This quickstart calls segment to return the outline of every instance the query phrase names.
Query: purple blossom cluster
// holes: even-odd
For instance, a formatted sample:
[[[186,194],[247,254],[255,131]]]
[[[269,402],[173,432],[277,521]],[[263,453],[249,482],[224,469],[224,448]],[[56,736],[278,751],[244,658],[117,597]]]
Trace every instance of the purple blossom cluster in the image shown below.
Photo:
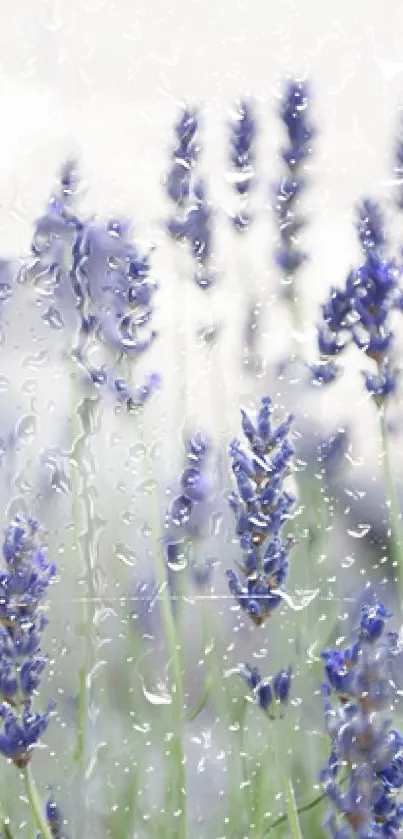
[[[18,515],[6,530],[3,551],[6,567],[0,575],[0,690],[2,701],[0,712],[3,728],[0,738],[0,752],[21,768],[27,765],[34,747],[46,729],[49,721],[50,705],[44,713],[34,711],[32,706],[47,660],[41,651],[41,640],[47,621],[40,609],[40,604],[56,571],[55,564],[47,561],[44,550],[38,542],[38,522],[33,519],[25,519]]]
[[[398,795],[403,786],[403,737],[392,725],[391,715],[398,699],[397,673],[401,665],[401,651],[397,634],[386,630],[386,621],[391,615],[375,597],[372,603],[364,605],[356,638],[349,647],[325,650],[322,654],[327,678],[321,689],[324,698],[326,727],[331,741],[330,756],[320,776],[328,797],[335,810],[328,819],[328,828],[333,839],[346,839],[356,836],[360,839],[393,839],[399,834],[403,821],[403,805],[398,802]],[[345,825],[339,826],[338,817],[342,817]]]
[[[210,451],[210,443],[200,431],[197,431],[187,439],[185,447],[185,465],[180,477],[180,491],[173,499],[166,517],[165,547],[166,559],[169,567],[174,567],[183,555],[186,542],[201,539],[205,522],[209,512],[209,497],[211,490],[211,481],[207,472],[207,464]]]
[[[236,518],[236,531],[243,554],[243,563],[240,567],[244,583],[232,569],[227,571],[230,592],[239,604],[258,626],[281,604],[283,587],[286,581],[288,572],[288,557],[292,542],[291,538],[284,541],[281,531],[289,516],[295,498],[282,488],[284,479],[289,473],[293,448],[288,438],[292,418],[289,414],[284,421],[275,427],[272,422],[273,406],[270,397],[264,397],[254,426],[245,411],[242,411],[242,428],[250,450],[250,455],[242,449],[238,440],[232,441],[229,450],[238,491],[230,494],[229,502]]]
[[[299,209],[301,197],[306,187],[306,180],[303,172],[307,161],[312,152],[312,141],[315,135],[315,131],[310,121],[309,112],[309,88],[305,81],[292,80],[287,83],[280,104],[279,115],[284,126],[287,142],[280,151],[285,170],[280,180],[273,186],[274,206],[279,242],[275,252],[276,262],[283,274],[284,294],[287,299],[294,299],[295,274],[307,258],[306,253],[299,246],[298,235],[306,223],[306,219]]]
[[[396,390],[397,371],[393,364],[393,332],[389,326],[392,309],[401,308],[401,294],[398,284],[399,275],[395,263],[387,258],[385,251],[386,241],[381,210],[374,202],[366,200],[358,208],[357,230],[360,242],[366,258],[358,269],[350,271],[343,289],[332,287],[330,297],[322,307],[323,318],[318,331],[318,345],[322,361],[313,367],[314,381],[327,384],[335,380],[340,370],[333,360],[337,357],[352,343],[369,359],[375,363],[375,371],[363,371],[366,388],[379,405]]]
[[[248,100],[240,100],[237,104],[232,118],[229,123],[229,153],[231,168],[230,180],[241,201],[241,206],[238,212],[232,216],[232,223],[237,232],[248,231],[253,220],[248,205],[248,199],[255,180],[255,173],[254,168],[257,127],[252,105]]]
[[[112,218],[105,222],[91,218],[87,220],[78,216],[75,209],[79,185],[76,162],[70,160],[61,170],[58,188],[51,197],[44,215],[36,221],[32,245],[32,258],[26,269],[26,275],[36,288],[39,301],[45,300],[43,318],[53,329],[69,328],[70,334],[79,334],[73,355],[85,374],[94,385],[107,387],[119,402],[125,401],[129,409],[142,405],[160,383],[157,374],[148,375],[144,384],[133,390],[122,378],[117,367],[118,360],[123,357],[133,361],[146,352],[155,340],[156,332],[152,327],[153,301],[156,285],[150,278],[150,257],[140,253],[132,238],[130,224],[126,219]],[[93,349],[98,347],[106,353],[109,361],[95,368],[90,361]]]
[[[282,669],[271,679],[263,679],[258,668],[243,664],[239,669],[239,673],[246,683],[253,694],[257,704],[267,715],[272,720],[282,716],[287,705],[290,692],[292,677],[292,670],[290,666]]]

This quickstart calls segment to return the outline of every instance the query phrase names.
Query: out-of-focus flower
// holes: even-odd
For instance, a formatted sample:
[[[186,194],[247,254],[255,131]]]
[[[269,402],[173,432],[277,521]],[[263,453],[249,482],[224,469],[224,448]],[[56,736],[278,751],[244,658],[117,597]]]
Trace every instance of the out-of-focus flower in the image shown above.
[[[31,756],[33,748],[47,728],[51,706],[43,713],[33,711],[32,706],[47,660],[41,651],[41,640],[47,621],[40,609],[40,603],[56,570],[54,563],[48,563],[43,549],[38,542],[38,522],[33,519],[25,519],[18,515],[6,530],[2,553],[7,567],[0,575],[0,691],[3,701],[0,707],[0,717],[3,722],[3,730],[0,734],[0,752],[15,763],[19,768],[26,766]]]
[[[64,820],[59,806],[54,799],[52,795],[47,799],[45,811],[47,823],[48,823],[53,839],[68,839],[64,828]]]
[[[167,194],[178,210],[187,204],[190,192],[191,176],[200,151],[197,139],[199,125],[197,109],[185,107],[182,112],[174,128],[175,132],[176,143],[172,155],[172,165],[165,179],[165,186]]]
[[[283,716],[286,707],[288,703],[291,685],[292,675],[292,670],[290,666],[281,670],[271,679],[263,679],[257,667],[251,668],[249,665],[243,664],[239,666],[239,673],[253,693],[256,702],[266,713],[270,719],[275,719]]]
[[[50,199],[46,213],[36,222],[32,246],[34,258],[26,268],[26,276],[34,283],[39,297],[47,300],[43,317],[48,326],[58,329],[68,328],[67,348],[92,383],[98,387],[108,385],[111,392],[120,390],[114,383],[121,378],[114,369],[116,362],[111,362],[111,353],[118,356],[118,362],[123,358],[136,359],[147,351],[156,338],[156,331],[152,328],[153,296],[157,286],[150,276],[149,254],[142,254],[133,240],[131,225],[128,220],[113,217],[106,221],[79,218],[73,210],[78,193],[78,178],[76,162],[67,162],[60,173],[58,188]],[[145,401],[142,395],[151,393],[150,376],[132,400],[138,404]],[[106,354],[104,363],[95,367],[91,360],[94,351]]]
[[[255,159],[255,148],[257,129],[256,122],[251,103],[246,100],[241,100],[237,104],[229,124],[229,154],[231,166],[231,171],[229,177],[230,182],[238,194],[240,201],[240,208],[232,217],[233,226],[237,232],[243,232],[249,230],[252,220],[252,216],[248,204],[249,195],[254,183],[255,177],[254,165]]]
[[[393,364],[393,333],[390,327],[391,310],[401,307],[401,294],[398,284],[398,272],[394,263],[386,258],[385,251],[386,238],[380,208],[373,202],[366,200],[358,207],[358,235],[365,254],[365,260],[358,269],[348,274],[344,289],[332,288],[329,300],[322,307],[323,319],[318,332],[318,344],[324,371],[331,369],[331,376],[323,376],[323,384],[335,380],[338,371],[331,361],[333,357],[340,355],[349,344],[355,344],[375,365],[375,372],[367,371],[363,373],[367,390],[379,405],[396,389],[397,371]],[[314,379],[318,378],[320,366],[313,367]]]
[[[168,566],[173,568],[184,554],[185,543],[189,540],[201,539],[203,534],[203,524],[205,524],[206,512],[205,506],[211,489],[211,484],[206,471],[207,460],[210,449],[210,443],[201,432],[197,431],[186,441],[186,450],[185,465],[180,478],[180,492],[173,498],[165,520],[166,533],[164,538],[166,555]]]
[[[205,182],[199,178],[194,187],[184,217],[180,220],[176,219],[170,222],[168,226],[173,238],[187,242],[195,262],[194,280],[201,289],[209,289],[214,283],[214,271],[211,264],[212,256],[212,214],[210,206],[206,198]]]
[[[379,204],[371,199],[364,199],[357,205],[357,233],[362,248],[365,255],[370,251],[377,250],[380,254],[386,247],[386,240],[385,221]]]
[[[243,451],[238,440],[232,441],[229,451],[238,491],[230,494],[229,502],[236,517],[236,530],[243,553],[243,564],[240,568],[246,583],[241,582],[238,576],[232,569],[227,572],[230,592],[255,623],[260,626],[282,601],[282,589],[288,576],[288,557],[292,541],[283,541],[281,530],[288,519],[294,499],[283,487],[284,479],[289,472],[293,449],[288,439],[292,418],[290,414],[280,425],[273,426],[272,421],[273,406],[270,397],[264,397],[258,414],[255,428],[246,412],[242,411],[242,428],[250,449],[250,455]]]
[[[386,623],[391,613],[375,598],[363,606],[359,629],[350,647],[325,650],[322,656],[325,663],[326,681],[322,687],[325,709],[326,728],[331,740],[331,748],[328,761],[321,773],[321,779],[329,799],[339,815],[343,817],[345,826],[340,830],[335,814],[329,818],[328,827],[331,836],[364,837],[379,839],[396,836],[403,822],[403,806],[395,800],[403,786],[403,736],[391,726],[390,716],[397,698],[397,687],[393,676],[394,660],[401,652],[396,633],[386,631]]]
[[[317,458],[326,477],[333,477],[339,470],[344,457],[347,451],[349,442],[349,436],[347,430],[343,428],[338,428],[334,434],[321,440],[317,445]]]
[[[399,115],[400,118],[398,132],[396,140],[394,161],[393,172],[396,180],[395,189],[395,203],[398,209],[401,211],[403,210],[403,120],[401,112]]]
[[[309,117],[309,89],[307,83],[303,81],[292,80],[287,83],[280,105],[279,114],[285,128],[287,143],[280,152],[285,166],[285,172],[272,189],[277,228],[280,242],[275,251],[275,258],[283,276],[283,292],[286,299],[295,300],[295,275],[308,256],[299,246],[298,235],[306,223],[306,219],[299,209],[301,196],[307,184],[303,173],[304,166],[312,151],[312,143],[315,133]]]

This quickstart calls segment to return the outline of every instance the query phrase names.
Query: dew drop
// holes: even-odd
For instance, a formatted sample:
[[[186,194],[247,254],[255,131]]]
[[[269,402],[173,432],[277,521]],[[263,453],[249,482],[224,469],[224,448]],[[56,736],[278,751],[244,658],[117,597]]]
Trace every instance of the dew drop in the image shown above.
[[[172,696],[168,692],[163,684],[159,682],[157,685],[155,690],[148,689],[145,684],[143,679],[142,687],[143,693],[150,704],[155,706],[162,705],[168,705],[172,704]]]
[[[371,524],[359,524],[357,530],[347,529],[347,534],[356,539],[361,539],[365,537],[369,533],[371,529]]]
[[[138,561],[136,554],[129,547],[123,543],[116,543],[113,547],[114,555],[125,565],[129,567],[135,567]]]
[[[16,434],[18,439],[22,441],[27,443],[32,442],[35,436],[36,432],[36,418],[34,414],[27,414],[21,418],[17,424],[16,429]]]

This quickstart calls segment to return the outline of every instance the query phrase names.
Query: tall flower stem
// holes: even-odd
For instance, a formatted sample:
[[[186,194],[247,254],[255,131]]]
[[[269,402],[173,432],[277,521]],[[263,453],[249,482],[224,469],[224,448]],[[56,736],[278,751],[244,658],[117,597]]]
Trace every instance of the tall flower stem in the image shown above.
[[[41,802],[30,765],[29,763],[22,771],[22,776],[28,801],[34,817],[35,823],[40,833],[41,839],[53,839],[51,830],[44,814]]]
[[[176,839],[186,839],[186,795],[185,760],[182,731],[183,725],[183,686],[180,650],[175,623],[170,600],[168,577],[164,554],[159,522],[159,512],[156,493],[153,489],[149,494],[150,504],[150,519],[149,523],[153,539],[157,582],[160,599],[162,620],[167,648],[172,670],[172,710],[174,733],[171,743],[170,756],[172,760],[173,773],[169,771],[169,778],[167,788],[167,793],[176,795],[177,806],[174,811],[178,814],[177,828],[175,832]],[[146,480],[152,480],[153,470],[149,450],[144,438],[143,426],[140,421],[139,425],[144,451],[144,457],[143,464]]]
[[[275,739],[277,760],[276,763],[280,768],[283,791],[285,811],[292,839],[302,839],[302,835],[292,779],[284,754],[287,758],[287,744],[283,738],[280,743],[280,727],[278,724],[275,734]]]
[[[396,573],[396,581],[400,608],[402,607],[403,589],[403,528],[402,517],[394,478],[391,466],[385,407],[384,405],[379,408],[379,417],[382,448],[382,461],[386,499],[389,519],[390,531],[389,539],[393,565]]]
[[[73,467],[72,471],[73,499],[73,525],[75,542],[80,559],[80,563],[84,570],[86,582],[86,590],[84,596],[80,598],[81,614],[81,621],[80,634],[84,639],[84,659],[79,671],[79,681],[77,711],[77,735],[74,759],[78,765],[82,765],[85,757],[85,734],[89,696],[89,684],[88,676],[90,668],[91,650],[91,624],[90,601],[92,592],[91,577],[91,570],[88,566],[89,561],[82,543],[80,504],[80,484],[79,475],[80,445],[82,441],[82,431],[78,419],[77,378],[76,371],[71,369],[71,411],[72,433],[72,453]]]

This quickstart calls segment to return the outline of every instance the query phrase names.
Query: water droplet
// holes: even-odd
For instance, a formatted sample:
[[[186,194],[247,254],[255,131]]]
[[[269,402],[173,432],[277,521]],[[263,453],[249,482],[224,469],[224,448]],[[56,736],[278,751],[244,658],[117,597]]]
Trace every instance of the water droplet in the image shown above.
[[[43,316],[44,321],[50,328],[58,330],[63,329],[65,325],[61,313],[55,306],[51,305],[46,311]]]
[[[223,514],[219,513],[213,513],[210,520],[211,522],[211,536],[215,537],[219,537],[224,523],[224,518]]]
[[[371,524],[359,524],[357,530],[347,529],[347,534],[356,539],[361,539],[365,537],[369,533],[371,529]]]
[[[130,458],[136,462],[138,462],[145,456],[146,452],[146,446],[142,443],[138,443],[129,447],[129,454]]]
[[[27,379],[22,383],[21,390],[24,395],[30,395],[35,392],[36,392],[38,384],[37,380],[32,378],[28,378],[30,379]]]
[[[361,467],[364,465],[364,460],[363,456],[358,457],[357,459],[353,459],[353,458],[350,451],[347,451],[345,455],[346,458],[352,466]]]
[[[16,429],[16,433],[17,439],[27,443],[32,442],[35,436],[36,432],[36,418],[34,414],[27,414],[21,418],[17,424]]]
[[[114,554],[122,563],[129,567],[135,567],[138,561],[138,559],[136,555],[128,546],[123,543],[116,543],[113,547]]]
[[[46,350],[42,350],[37,353],[29,355],[22,361],[22,365],[27,368],[34,372],[36,372],[39,368],[43,367],[49,363],[49,355]]]
[[[152,690],[147,688],[143,679],[142,683],[142,687],[143,693],[146,699],[153,705],[170,705],[172,702],[172,697],[167,690],[165,685],[160,682],[157,683],[156,688]]]
[[[181,495],[174,499],[171,506],[170,517],[174,525],[181,526],[188,522],[192,511],[192,504],[189,498],[184,495]]]
[[[282,598],[293,611],[301,611],[307,607],[315,598],[319,593],[320,589],[319,588],[312,590],[296,590],[295,596],[291,597],[287,592],[273,588],[273,592]]]
[[[353,556],[349,555],[342,560],[341,565],[342,568],[349,568],[353,566],[355,561]]]
[[[123,511],[122,514],[122,520],[124,524],[128,524],[129,525],[136,521],[136,514],[133,513],[129,511]]]
[[[153,479],[148,479],[140,484],[137,488],[138,494],[143,495],[150,495],[156,492],[158,488],[157,482]]]

